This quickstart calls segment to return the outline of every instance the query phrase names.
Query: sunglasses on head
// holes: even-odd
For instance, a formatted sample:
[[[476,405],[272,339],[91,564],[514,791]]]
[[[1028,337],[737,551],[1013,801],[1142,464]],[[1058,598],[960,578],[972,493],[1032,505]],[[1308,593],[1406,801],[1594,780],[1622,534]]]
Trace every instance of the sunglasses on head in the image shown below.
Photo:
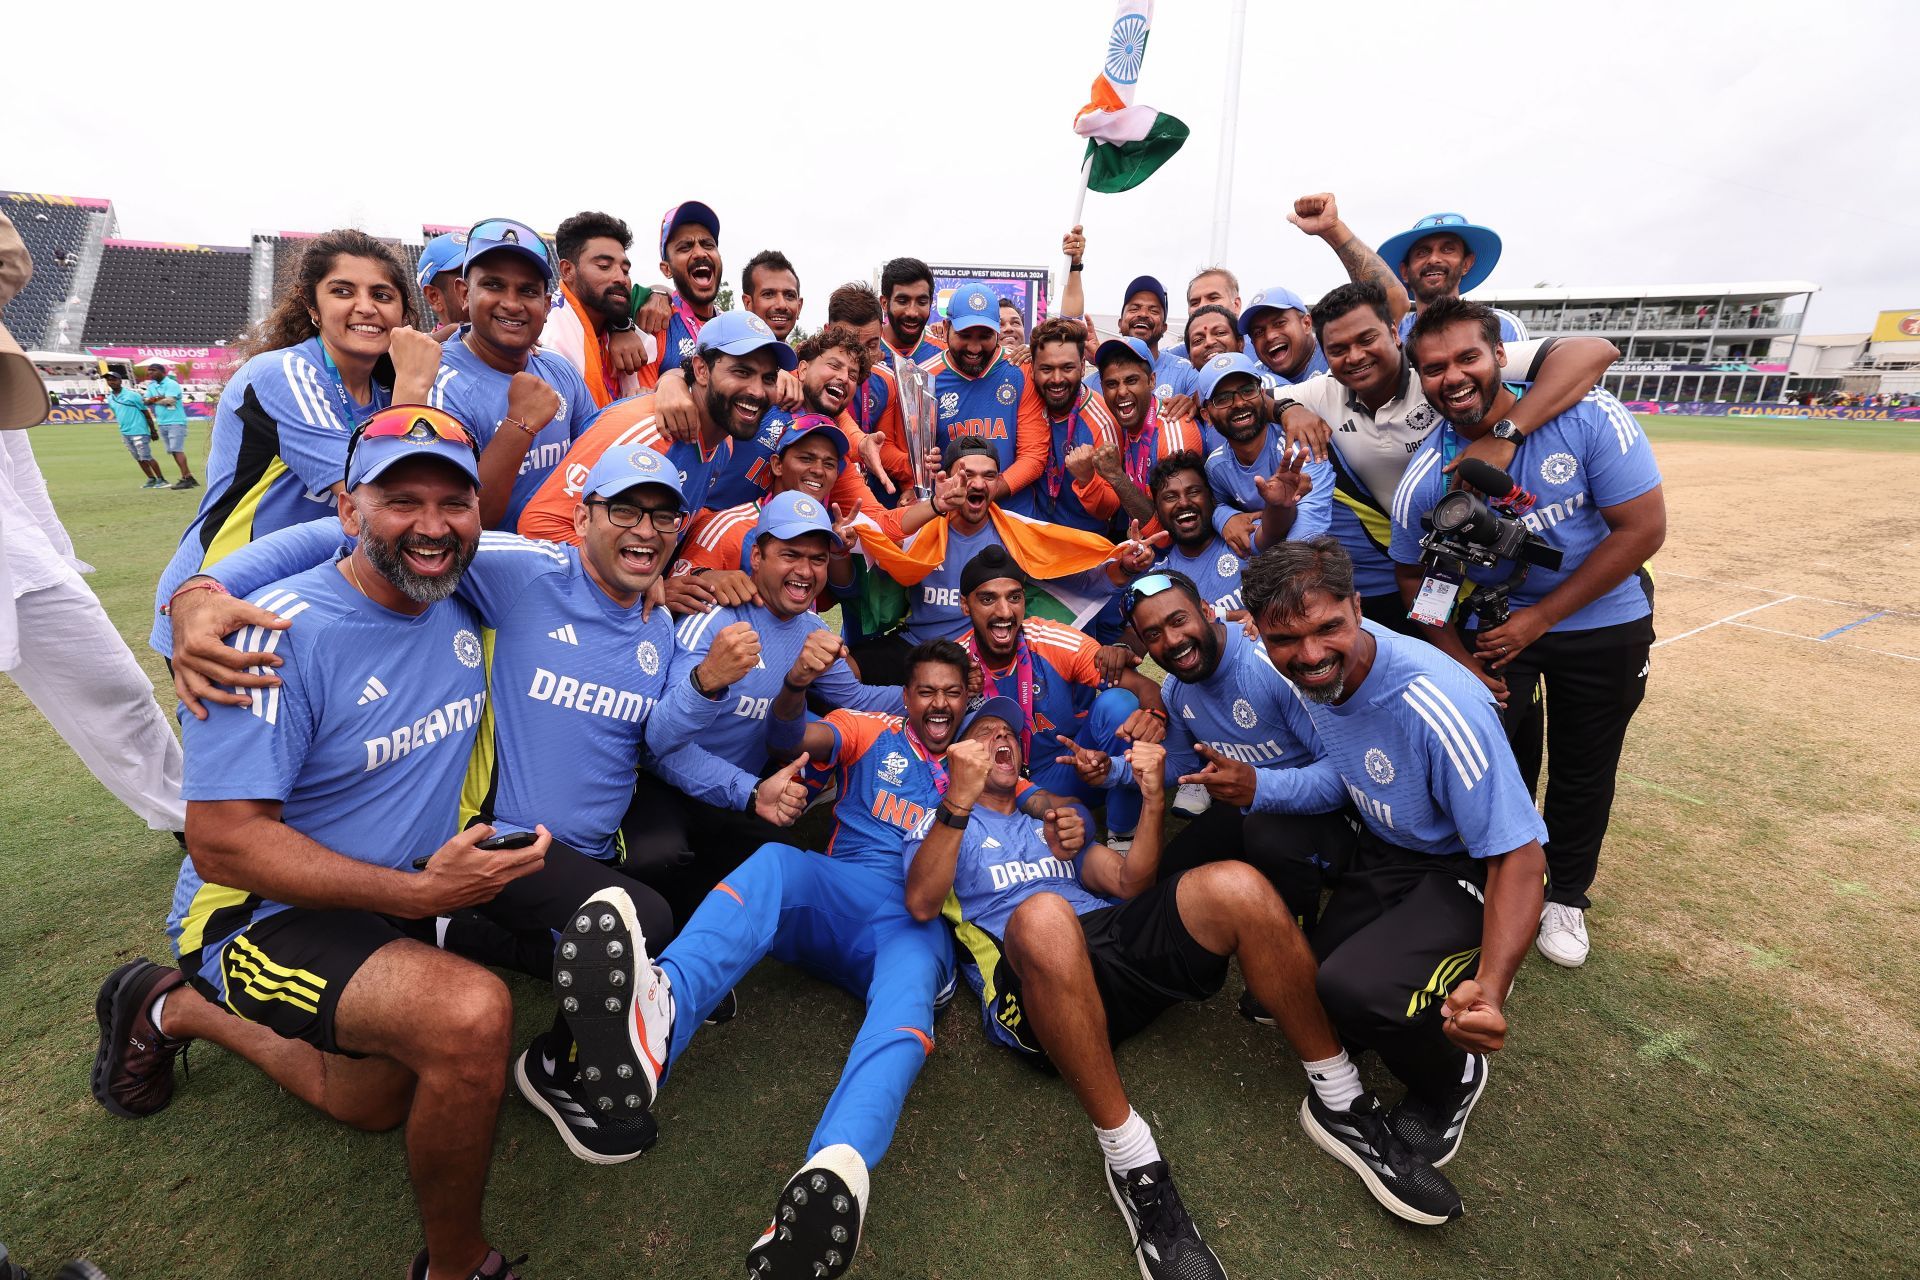
[[[1122,600],[1124,614],[1129,620],[1140,601],[1176,588],[1177,584],[1167,573],[1152,573],[1138,578],[1126,588]]]
[[[442,440],[466,445],[478,459],[479,444],[460,421],[442,410],[424,405],[393,405],[368,416],[356,426],[349,440],[346,457],[346,475],[350,477],[355,449],[363,438],[407,438],[424,429]]]
[[[553,260],[553,256],[543,236],[522,222],[504,218],[490,218],[474,224],[467,232],[468,243],[478,241],[515,244],[535,250],[550,264]]]

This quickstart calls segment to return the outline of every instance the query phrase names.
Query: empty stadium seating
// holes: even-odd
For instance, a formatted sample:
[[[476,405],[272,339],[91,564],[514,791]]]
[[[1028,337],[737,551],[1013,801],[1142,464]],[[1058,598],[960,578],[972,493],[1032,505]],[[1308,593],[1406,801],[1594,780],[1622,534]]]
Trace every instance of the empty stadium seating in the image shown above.
[[[5,212],[20,233],[34,264],[33,276],[29,284],[4,307],[4,324],[21,344],[29,348],[51,345],[48,329],[60,307],[73,292],[74,279],[94,215],[107,209],[107,201],[76,202],[73,198],[0,191],[0,212]]]
[[[247,327],[250,256],[248,249],[158,245],[110,240],[105,243],[99,275],[93,291],[83,341],[88,346],[128,344],[216,344],[235,341]]]

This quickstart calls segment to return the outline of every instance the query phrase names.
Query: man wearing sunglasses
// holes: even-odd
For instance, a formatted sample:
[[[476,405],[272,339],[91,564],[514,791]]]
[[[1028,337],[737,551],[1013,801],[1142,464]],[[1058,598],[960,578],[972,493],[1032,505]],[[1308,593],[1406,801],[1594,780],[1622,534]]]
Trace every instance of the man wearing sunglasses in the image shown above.
[[[481,619],[465,599],[454,599],[480,543],[477,448],[459,423],[422,406],[402,406],[374,416],[354,435],[337,512],[354,550],[266,587],[252,602],[282,616],[232,637],[256,664],[277,659],[272,687],[218,698],[205,719],[186,720],[187,852],[169,922],[181,969],[136,960],[114,971],[100,992],[101,1046],[92,1077],[97,1100],[120,1116],[146,1116],[171,1102],[174,1060],[191,1039],[208,1039],[258,1065],[283,1087],[334,1118],[366,1130],[407,1126],[407,1161],[428,1243],[409,1272],[421,1280],[498,1280],[512,1270],[482,1232],[481,1205],[513,1025],[506,987],[481,967],[433,947],[435,918],[472,906],[512,931],[564,931],[580,960],[578,981],[564,981],[560,1027],[581,1040],[583,1056],[624,1064],[638,1078],[627,1002],[655,983],[633,902],[610,867],[559,847],[537,822],[507,847],[490,847],[495,827],[459,825],[460,786],[489,704]],[[650,1089],[603,1087],[589,1096],[601,1121],[646,1140]]]
[[[515,529],[523,508],[562,459],[595,411],[595,402],[576,368],[564,356],[539,347],[551,304],[555,278],[553,260],[544,239],[526,225],[507,219],[489,219],[469,229],[457,288],[468,310],[470,322],[442,346],[442,361],[428,402],[470,425],[481,445],[482,516],[488,528]]]
[[[1196,388],[1208,425],[1207,477],[1217,502],[1211,521],[1237,554],[1247,557],[1282,540],[1310,538],[1326,530],[1332,504],[1333,472],[1326,461],[1312,461],[1307,450],[1294,446],[1273,426],[1272,405],[1261,383],[1260,368],[1241,352],[1216,354],[1199,372]]]
[[[550,861],[581,855],[629,894],[642,933],[659,945],[672,935],[673,918],[659,894],[614,872],[646,882],[659,870],[628,856],[620,833],[642,759],[685,793],[726,802],[734,796],[769,824],[792,822],[805,799],[792,771],[761,781],[712,756],[693,739],[723,709],[724,688],[752,663],[755,650],[737,633],[694,668],[675,671],[671,619],[641,607],[685,518],[675,472],[656,451],[632,446],[608,454],[589,477],[576,512],[579,547],[486,533],[457,590],[488,629],[479,660],[494,694],[460,792],[461,819],[483,820],[502,832],[530,830],[549,817],[556,835]],[[651,1122],[582,1123],[596,1103],[582,1081],[560,1071],[570,1046],[565,1025],[558,1024],[523,1052],[515,1069],[524,1095],[553,1121],[574,1154],[598,1164],[633,1158],[651,1138]],[[176,685],[197,715],[199,699],[230,703],[234,697],[203,682],[208,672],[224,683],[259,687],[266,677],[237,675],[227,667],[234,662],[272,663],[219,645],[220,628],[249,627],[265,632],[285,625],[264,609],[197,596],[175,618],[184,657],[176,666]],[[552,934],[547,928],[506,930],[462,912],[439,926],[444,946],[478,958],[544,975],[552,965]],[[328,558],[337,544],[306,526],[261,540],[220,564],[221,579],[243,594],[289,566]]]

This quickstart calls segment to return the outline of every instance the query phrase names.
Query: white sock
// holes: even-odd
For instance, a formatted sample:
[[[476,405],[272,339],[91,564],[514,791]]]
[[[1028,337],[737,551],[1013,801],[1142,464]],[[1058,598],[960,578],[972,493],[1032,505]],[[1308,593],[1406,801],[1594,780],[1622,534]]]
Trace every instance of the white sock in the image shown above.
[[[1161,1156],[1151,1130],[1138,1113],[1130,1108],[1127,1116],[1120,1126],[1110,1130],[1096,1127],[1096,1134],[1109,1166],[1117,1172],[1124,1174],[1145,1165],[1159,1161]]]
[[[1460,1083],[1465,1084],[1471,1081],[1476,1064],[1477,1055],[1467,1054],[1463,1066],[1463,1072]]]
[[[161,1020],[163,1007],[170,992],[162,994],[155,999],[150,1008],[149,1018],[155,1028],[160,1029],[162,1034],[166,1034]]]
[[[440,916],[435,918],[435,947],[445,950],[446,945],[446,939],[450,923],[450,917]]]
[[[1321,1102],[1330,1109],[1337,1111],[1349,1110],[1352,1104],[1364,1091],[1358,1070],[1343,1048],[1336,1056],[1321,1061],[1302,1061],[1311,1085]]]

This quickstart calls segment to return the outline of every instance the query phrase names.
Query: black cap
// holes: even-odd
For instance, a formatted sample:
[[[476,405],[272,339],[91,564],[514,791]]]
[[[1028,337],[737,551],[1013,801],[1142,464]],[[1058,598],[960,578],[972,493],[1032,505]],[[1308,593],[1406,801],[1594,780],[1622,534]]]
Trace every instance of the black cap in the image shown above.
[[[1000,578],[1010,578],[1020,582],[1023,586],[1031,583],[1028,575],[1002,545],[992,544],[981,549],[964,565],[960,578],[960,588],[963,597],[969,595],[983,583]]]
[[[956,436],[951,438],[942,458],[943,469],[950,472],[962,457],[976,455],[992,458],[998,465],[999,455],[997,451],[988,441],[978,436]]]

